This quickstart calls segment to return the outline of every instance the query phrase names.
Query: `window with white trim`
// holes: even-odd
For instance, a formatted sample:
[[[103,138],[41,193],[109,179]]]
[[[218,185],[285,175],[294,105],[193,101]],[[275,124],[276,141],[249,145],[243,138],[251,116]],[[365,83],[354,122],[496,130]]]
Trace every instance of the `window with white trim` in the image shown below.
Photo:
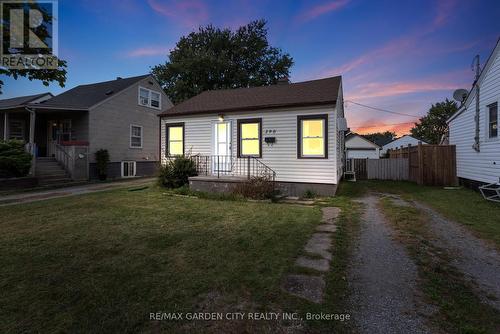
[[[122,161],[121,164],[121,174],[122,178],[135,177],[136,175],[136,162],[134,161]]]
[[[142,126],[134,125],[130,125],[130,148],[142,148],[143,128]]]
[[[139,87],[138,101],[139,105],[156,109],[161,109],[161,96],[160,92],[148,89],[143,87]]]
[[[498,103],[494,103],[487,106],[488,110],[489,119],[488,120],[488,128],[489,138],[497,138],[498,136]]]
[[[313,115],[311,116],[298,116],[298,158],[327,158],[328,151],[327,140],[327,115]]]

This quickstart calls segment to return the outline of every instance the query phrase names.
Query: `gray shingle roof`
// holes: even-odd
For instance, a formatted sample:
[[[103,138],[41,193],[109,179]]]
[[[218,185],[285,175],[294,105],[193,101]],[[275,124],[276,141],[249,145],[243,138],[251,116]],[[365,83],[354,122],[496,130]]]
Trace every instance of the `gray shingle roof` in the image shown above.
[[[81,110],[85,110],[91,107],[117,93],[129,87],[139,81],[149,76],[150,75],[144,75],[133,77],[120,79],[92,84],[81,85],[71,89],[44,102],[33,106],[35,108],[45,108],[49,109],[54,108],[64,108]]]
[[[171,116],[203,113],[224,112],[287,107],[316,105],[335,104],[341,82],[341,76],[289,84],[280,84],[269,86],[206,91],[171,108],[160,115],[163,116]]]
[[[10,109],[22,107],[26,106],[28,103],[44,96],[49,94],[51,93],[42,93],[40,94],[32,95],[6,99],[0,100],[0,109]]]

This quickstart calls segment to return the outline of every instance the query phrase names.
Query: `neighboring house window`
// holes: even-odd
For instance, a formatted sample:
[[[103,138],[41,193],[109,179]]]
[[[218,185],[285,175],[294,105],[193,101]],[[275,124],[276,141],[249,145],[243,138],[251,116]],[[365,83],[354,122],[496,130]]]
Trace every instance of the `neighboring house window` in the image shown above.
[[[178,156],[184,154],[184,123],[177,123],[173,124],[166,124],[166,152],[167,156]]]
[[[159,92],[148,89],[141,87],[139,87],[139,105],[148,107],[156,109],[160,109],[161,107],[161,95]]]
[[[131,177],[135,177],[136,175],[136,162],[134,161],[122,161],[121,164],[122,177],[124,178]]]
[[[310,116],[298,116],[297,120],[298,122],[298,142],[297,144],[298,158],[327,158],[328,153],[327,144],[328,140],[327,125],[327,115],[312,115]]]
[[[262,121],[259,117],[259,119],[246,119],[238,120],[238,157],[247,157],[251,156],[256,157],[262,157]]]
[[[489,132],[489,138],[497,138],[498,136],[498,107],[497,103],[494,103],[488,106],[489,120],[488,126]]]
[[[133,148],[142,148],[143,128],[142,126],[132,125],[130,127],[130,147]]]
[[[9,137],[10,139],[23,140],[25,139],[25,124],[23,120],[14,119],[10,119],[9,124]]]

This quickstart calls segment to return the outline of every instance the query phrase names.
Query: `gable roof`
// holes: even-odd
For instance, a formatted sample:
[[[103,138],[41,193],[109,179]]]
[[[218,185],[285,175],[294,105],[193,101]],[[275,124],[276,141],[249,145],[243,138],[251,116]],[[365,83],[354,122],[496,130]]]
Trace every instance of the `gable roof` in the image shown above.
[[[0,100],[0,109],[10,109],[23,107],[27,105],[29,103],[45,96],[54,96],[50,93],[42,93],[40,94],[30,95]]]
[[[388,145],[389,144],[393,143],[400,140],[405,137],[409,137],[417,141],[422,143],[423,144],[429,144],[424,141],[420,139],[414,137],[410,135],[406,134],[407,135],[404,135],[398,138],[393,139],[395,140],[390,141],[383,145],[384,146]]]
[[[80,85],[60,94],[45,102],[34,105],[30,105],[30,107],[44,109],[63,109],[86,110],[118,93],[150,75],[149,74],[129,78],[117,79],[110,81],[84,85]]]
[[[497,54],[500,53],[500,36],[497,40],[496,45],[489,56],[487,61],[481,72],[477,81],[474,81],[472,86],[468,93],[466,99],[459,108],[456,113],[451,116],[446,122],[449,123],[458,116],[465,110],[467,105],[469,105],[472,99],[472,93],[476,85],[480,83],[483,79],[489,69],[496,58]]]
[[[205,113],[227,112],[274,108],[304,106],[335,104],[337,99],[339,90],[341,83],[341,76],[296,83],[284,84],[279,84],[259,87],[230,89],[206,91],[171,108],[159,116],[172,116]]]
[[[369,140],[363,136],[356,133],[351,132],[347,134],[345,138],[345,143],[347,143],[347,141],[356,137],[360,138],[361,139],[372,146],[379,148],[382,147],[377,144]],[[354,148],[353,146],[352,148]]]

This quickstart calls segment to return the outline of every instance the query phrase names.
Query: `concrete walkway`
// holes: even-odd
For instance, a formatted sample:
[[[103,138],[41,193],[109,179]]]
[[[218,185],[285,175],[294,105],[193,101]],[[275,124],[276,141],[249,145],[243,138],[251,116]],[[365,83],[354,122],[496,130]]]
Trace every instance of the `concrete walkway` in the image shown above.
[[[340,209],[335,207],[326,207],[322,209],[322,224],[316,227],[316,231],[309,240],[304,249],[305,255],[299,257],[296,261],[295,266],[316,271],[318,275],[290,274],[286,276],[283,285],[283,289],[290,294],[307,300],[314,303],[318,304],[323,302],[324,292],[326,285],[322,273],[327,273],[330,269],[330,262],[332,259],[332,255],[331,251],[333,234],[337,229],[335,222],[340,213]]]
[[[152,184],[156,178],[139,178],[135,179],[121,181],[102,183],[93,183],[82,185],[57,189],[33,191],[8,195],[0,196],[0,206],[14,205],[33,202],[50,199],[86,194],[103,191],[121,188],[143,186]]]

